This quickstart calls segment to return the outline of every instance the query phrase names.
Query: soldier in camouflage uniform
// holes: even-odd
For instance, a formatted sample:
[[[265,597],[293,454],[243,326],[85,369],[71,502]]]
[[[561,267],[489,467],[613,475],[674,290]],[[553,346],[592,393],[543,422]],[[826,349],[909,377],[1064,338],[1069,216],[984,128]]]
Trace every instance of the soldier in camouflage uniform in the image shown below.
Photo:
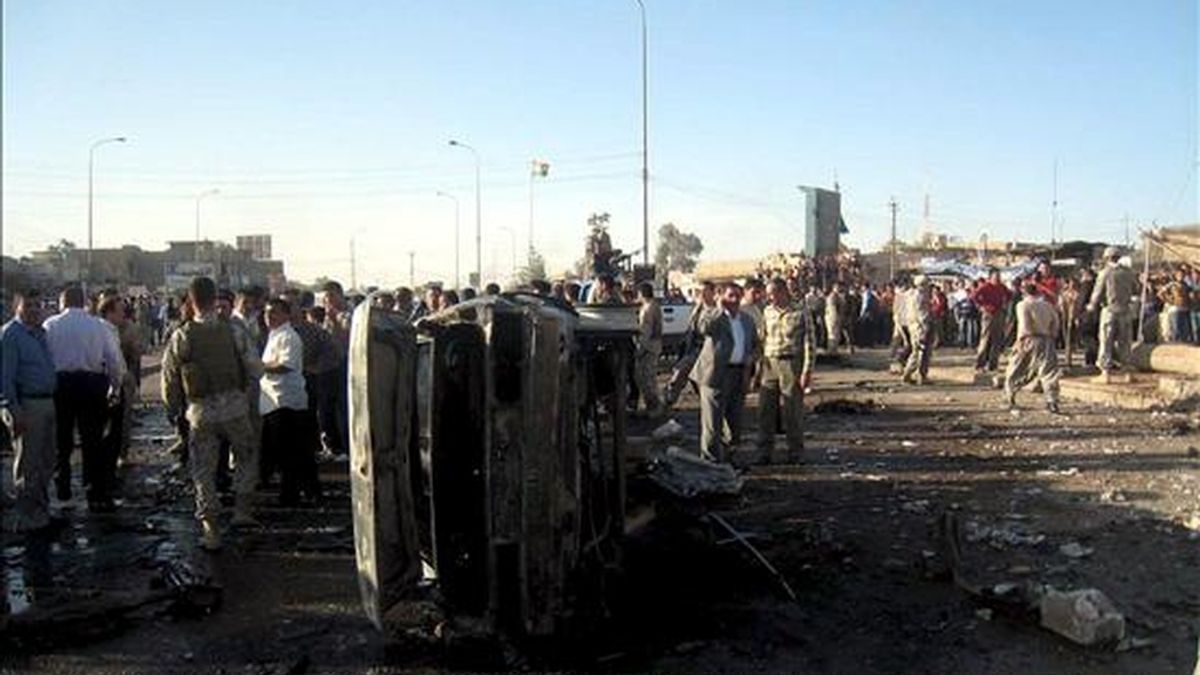
[[[235,505],[233,522],[235,526],[254,524],[252,499],[257,477],[257,442],[248,417],[247,390],[250,382],[261,376],[262,364],[256,350],[246,343],[246,335],[218,316],[215,310],[217,290],[213,280],[197,276],[190,285],[189,298],[195,308],[196,316],[172,334],[162,361],[162,391],[168,415],[177,416],[186,396],[186,416],[190,426],[190,469],[196,495],[196,515],[202,530],[201,545],[208,550],[220,549],[221,541],[218,519],[220,505],[215,482],[221,440],[230,443],[236,467],[234,479]]]
[[[928,373],[933,347],[933,317],[930,309],[931,289],[928,279],[922,275],[914,279],[915,288],[908,290],[905,294],[905,301],[904,317],[907,322],[908,332],[911,350],[904,368],[902,379],[905,383],[924,385],[928,380]]]
[[[759,395],[759,413],[757,443],[762,459],[774,463],[781,463],[774,451],[774,438],[782,398],[782,421],[787,440],[787,462],[797,463],[801,461],[803,449],[803,396],[811,381],[816,349],[810,315],[802,305],[793,303],[785,281],[779,278],[772,280],[768,288],[768,305],[763,311],[765,341],[763,346],[762,379]]]
[[[1114,350],[1122,368],[1129,369],[1131,365],[1131,355],[1134,316],[1131,303],[1137,284],[1136,276],[1133,271],[1119,264],[1119,251],[1114,247],[1109,247],[1103,252],[1107,265],[1097,278],[1088,307],[1090,313],[1100,308],[1100,348],[1098,360],[1102,381],[1108,382],[1114,365]]]

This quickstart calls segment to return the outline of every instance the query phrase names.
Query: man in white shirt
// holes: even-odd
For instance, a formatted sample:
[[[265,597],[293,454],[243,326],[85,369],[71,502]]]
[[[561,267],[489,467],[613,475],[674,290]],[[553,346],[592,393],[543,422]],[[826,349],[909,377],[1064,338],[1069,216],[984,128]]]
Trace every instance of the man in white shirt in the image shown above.
[[[63,501],[71,500],[71,456],[73,452],[75,430],[78,425],[83,459],[83,484],[87,488],[89,507],[94,512],[110,512],[114,509],[111,494],[114,476],[104,460],[103,433],[109,394],[119,391],[126,370],[117,337],[101,320],[83,310],[84,296],[81,288],[73,286],[64,290],[60,299],[63,311],[43,322],[47,342],[57,375],[55,398],[58,454],[55,479],[58,498]]]
[[[286,506],[298,505],[301,491],[310,499],[315,499],[317,494],[315,459],[313,444],[302,433],[308,426],[305,421],[308,399],[303,372],[303,341],[290,323],[291,307],[286,299],[275,298],[267,301],[266,316],[269,332],[263,356],[264,373],[260,382],[260,410],[263,421],[263,451],[269,458],[267,466],[277,463],[281,472],[280,503]]]

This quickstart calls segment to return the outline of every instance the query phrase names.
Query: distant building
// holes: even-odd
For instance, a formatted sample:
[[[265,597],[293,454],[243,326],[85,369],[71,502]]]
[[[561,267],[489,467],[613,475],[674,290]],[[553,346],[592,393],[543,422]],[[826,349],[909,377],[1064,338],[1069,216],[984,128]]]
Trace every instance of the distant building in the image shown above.
[[[272,257],[272,237],[268,234],[261,234],[257,235],[236,236],[236,248],[241,251],[245,251],[249,252],[253,260],[270,260]]]
[[[48,289],[87,278],[95,285],[114,286],[119,288],[142,287],[154,290],[179,290],[185,287],[192,277],[200,274],[213,277],[219,285],[234,288],[256,285],[279,290],[286,282],[283,261],[255,258],[256,251],[238,249],[223,241],[188,241],[170,242],[164,251],[145,251],[133,245],[112,249],[93,249],[89,274],[88,251],[81,249],[50,249],[32,253],[11,266],[5,261],[5,286],[12,280]],[[268,236],[265,242],[259,241],[257,253],[270,253],[270,240]]]

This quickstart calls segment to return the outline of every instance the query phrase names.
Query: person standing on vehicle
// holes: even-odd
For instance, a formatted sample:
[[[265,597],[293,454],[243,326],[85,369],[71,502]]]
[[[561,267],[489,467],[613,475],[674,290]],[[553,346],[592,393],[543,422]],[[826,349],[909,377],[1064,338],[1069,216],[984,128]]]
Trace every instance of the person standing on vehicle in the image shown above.
[[[215,309],[218,289],[211,278],[196,276],[189,286],[189,299],[195,315],[171,335],[162,360],[162,393],[169,416],[175,417],[185,405],[190,437],[190,456],[188,464],[195,490],[196,517],[201,527],[201,546],[209,551],[221,548],[221,536],[218,520],[220,504],[216,486],[216,476],[221,440],[229,442],[235,465],[234,486],[235,500],[233,522],[235,526],[254,525],[253,498],[258,474],[257,443],[248,416],[247,392],[251,380],[261,376],[262,364],[255,349],[247,343],[247,336],[218,315]]]
[[[1133,322],[1132,299],[1137,283],[1135,275],[1131,270],[1119,264],[1120,254],[1116,248],[1109,246],[1104,251],[1105,267],[1097,279],[1088,304],[1089,312],[1100,311],[1100,347],[1098,361],[1101,372],[1099,381],[1106,383],[1111,382],[1111,372],[1114,366],[1114,350],[1121,367],[1127,369],[1131,367],[1131,354],[1133,334]]]
[[[71,497],[71,458],[74,448],[76,426],[79,432],[83,457],[84,479],[90,510],[109,513],[114,507],[110,493],[112,477],[105,471],[103,435],[110,393],[119,391],[124,377],[125,367],[117,336],[100,319],[84,311],[85,296],[80,286],[70,286],[61,295],[62,312],[47,319],[44,324],[46,339],[57,373],[55,400],[58,454],[56,473],[57,494],[60,501],[69,501]]]
[[[988,280],[976,287],[971,293],[971,299],[979,309],[981,316],[981,333],[975,366],[977,372],[993,372],[998,369],[999,359],[1004,349],[1005,341],[1005,311],[1014,294],[1002,283],[1000,271],[993,269],[989,273]]]
[[[12,527],[18,532],[28,532],[44,528],[51,524],[48,494],[56,459],[56,440],[55,393],[57,378],[53,360],[42,327],[40,299],[36,292],[30,291],[13,295],[14,317],[0,329],[0,346],[2,361],[0,369],[0,389],[7,409],[14,452],[12,473],[16,517]]]
[[[663,312],[658,302],[654,297],[653,285],[648,282],[642,282],[638,287],[640,307],[639,314],[639,333],[637,337],[637,353],[635,359],[635,372],[637,388],[644,402],[646,414],[654,418],[662,413],[662,405],[659,398],[656,380],[657,367],[663,345]]]
[[[769,285],[767,291],[769,303],[764,311],[765,342],[763,346],[762,381],[759,393],[759,411],[757,443],[761,459],[772,463],[798,463],[802,460],[803,446],[803,394],[811,383],[816,349],[809,315],[803,308],[793,304],[785,280],[775,278]],[[784,458],[777,457],[773,447],[776,425],[781,412],[788,449]]]

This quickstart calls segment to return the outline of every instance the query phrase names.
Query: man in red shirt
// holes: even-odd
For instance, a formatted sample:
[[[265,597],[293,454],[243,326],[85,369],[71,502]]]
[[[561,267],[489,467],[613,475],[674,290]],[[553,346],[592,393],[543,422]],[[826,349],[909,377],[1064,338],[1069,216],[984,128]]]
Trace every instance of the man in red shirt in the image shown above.
[[[1052,304],[1057,304],[1060,290],[1060,281],[1054,274],[1049,263],[1044,261],[1039,264],[1035,278],[1036,283],[1043,297]]]
[[[1004,327],[1005,309],[1012,296],[1011,291],[1002,283],[999,271],[992,269],[989,274],[989,279],[971,292],[971,299],[979,307],[981,314],[981,336],[976,359],[976,372],[997,371],[999,358],[1004,349],[1005,333]]]

